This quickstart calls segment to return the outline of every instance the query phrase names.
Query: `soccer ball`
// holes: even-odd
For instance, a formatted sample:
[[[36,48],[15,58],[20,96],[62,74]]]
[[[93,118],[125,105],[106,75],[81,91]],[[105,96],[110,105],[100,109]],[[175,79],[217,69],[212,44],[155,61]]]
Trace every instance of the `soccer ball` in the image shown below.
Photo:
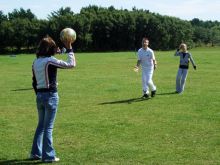
[[[71,41],[73,43],[76,39],[76,32],[71,28],[64,28],[60,33],[60,39],[62,42],[67,41]]]

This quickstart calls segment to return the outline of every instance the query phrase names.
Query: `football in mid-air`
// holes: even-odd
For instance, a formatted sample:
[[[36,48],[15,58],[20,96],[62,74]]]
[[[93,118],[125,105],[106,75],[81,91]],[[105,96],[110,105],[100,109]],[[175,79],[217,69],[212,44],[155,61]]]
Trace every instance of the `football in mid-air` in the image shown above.
[[[75,30],[74,30],[71,28],[64,28],[60,33],[60,39],[62,42],[67,41],[72,41],[72,44],[76,39],[76,34]]]

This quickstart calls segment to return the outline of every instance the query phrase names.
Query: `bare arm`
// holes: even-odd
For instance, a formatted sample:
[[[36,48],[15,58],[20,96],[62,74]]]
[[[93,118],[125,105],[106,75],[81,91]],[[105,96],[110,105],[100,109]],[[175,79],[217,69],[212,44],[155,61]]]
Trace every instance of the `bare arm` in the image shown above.
[[[142,61],[138,60],[137,59],[137,63],[135,67],[134,66],[134,71],[137,72],[139,71],[140,62]]]
[[[141,61],[139,60],[137,60],[137,63],[135,67],[138,68],[139,68]]]
[[[66,49],[72,49],[72,41],[70,40],[71,41],[65,40],[67,41],[63,41],[64,46],[65,44]]]
[[[152,52],[152,59],[154,67],[154,71],[157,67],[157,62],[155,58],[154,52]]]
[[[155,58],[153,61],[154,67],[154,71],[157,67],[157,62]]]

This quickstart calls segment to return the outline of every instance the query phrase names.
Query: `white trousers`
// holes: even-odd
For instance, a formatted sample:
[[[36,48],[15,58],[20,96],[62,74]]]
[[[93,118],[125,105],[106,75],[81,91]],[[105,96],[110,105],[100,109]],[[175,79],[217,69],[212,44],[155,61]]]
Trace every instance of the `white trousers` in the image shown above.
[[[156,86],[154,84],[152,80],[153,74],[153,70],[154,72],[153,68],[142,68],[142,81],[143,93],[145,94],[149,94],[149,90],[154,91],[156,90]]]
[[[185,69],[179,68],[177,73],[176,80],[176,91],[179,93],[183,92],[184,90],[186,80],[188,72],[188,69]]]

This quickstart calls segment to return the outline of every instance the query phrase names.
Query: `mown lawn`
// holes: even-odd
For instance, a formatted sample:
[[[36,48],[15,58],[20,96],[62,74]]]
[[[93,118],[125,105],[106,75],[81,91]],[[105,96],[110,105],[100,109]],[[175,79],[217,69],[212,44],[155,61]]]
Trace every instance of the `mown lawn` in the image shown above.
[[[173,56],[174,51],[155,51],[158,67],[154,74],[154,81],[157,87],[157,97],[146,100],[139,99],[142,95],[141,82],[141,74],[133,72],[133,67],[136,63],[136,57],[134,52],[101,53],[76,53],[77,67],[72,70],[59,70],[58,77],[60,102],[54,130],[54,145],[58,156],[61,160],[59,164],[67,165],[78,164],[153,164],[174,165],[178,164],[197,165],[215,165],[220,164],[220,114],[219,107],[220,95],[219,56],[220,48],[199,48],[190,50],[198,67],[196,71],[190,67],[184,93],[180,95],[174,94],[175,88],[175,79],[178,67],[179,58]],[[0,164],[24,164],[39,163],[25,160],[29,154],[35,129],[37,124],[37,114],[35,102],[35,95],[31,86],[31,68],[35,55],[17,55],[16,57],[0,56]],[[65,59],[65,55],[56,57]]]

